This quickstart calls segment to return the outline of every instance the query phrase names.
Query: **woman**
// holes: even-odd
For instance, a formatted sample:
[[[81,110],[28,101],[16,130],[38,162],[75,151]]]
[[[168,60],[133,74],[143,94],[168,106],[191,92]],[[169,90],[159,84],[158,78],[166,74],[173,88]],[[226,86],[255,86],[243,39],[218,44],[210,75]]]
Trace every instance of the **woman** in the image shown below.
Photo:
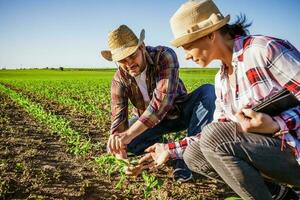
[[[219,175],[242,199],[299,199],[296,194],[290,187],[280,187],[277,182],[300,187],[300,106],[293,107],[276,116],[270,116],[266,114],[253,111],[250,107],[284,88],[286,88],[300,100],[300,54],[296,48],[286,41],[266,36],[248,36],[244,17],[239,17],[236,23],[229,25],[229,16],[224,17],[211,0],[205,0],[200,2],[190,1],[180,7],[171,19],[171,27],[175,38],[171,43],[177,47],[183,47],[187,59],[191,59],[201,66],[206,66],[212,61],[217,59],[222,62],[221,68],[215,78],[216,99],[216,110],[214,114],[214,122],[208,125],[195,137],[186,138],[180,142],[165,144],[156,144],[146,150],[147,154],[140,160],[141,165],[145,160],[153,160],[152,167],[158,167],[170,158],[183,158],[191,170],[216,179]]]

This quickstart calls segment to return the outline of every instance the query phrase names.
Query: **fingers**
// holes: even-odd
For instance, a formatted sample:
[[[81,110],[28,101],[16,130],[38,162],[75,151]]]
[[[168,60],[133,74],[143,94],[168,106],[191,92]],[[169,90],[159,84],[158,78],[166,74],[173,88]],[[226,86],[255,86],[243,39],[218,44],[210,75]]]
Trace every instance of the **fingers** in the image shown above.
[[[115,154],[122,150],[125,150],[126,148],[126,147],[123,143],[121,139],[118,135],[111,135],[108,141],[107,145],[107,149],[109,153],[111,153]]]
[[[243,112],[245,116],[252,118],[255,118],[257,114],[257,112],[253,111],[253,110],[248,108],[244,108],[243,110],[242,108],[242,112]]]
[[[127,159],[127,154],[126,150],[123,149],[123,150],[118,151],[115,155],[117,159],[123,160],[127,162],[128,164],[129,162]]]
[[[156,147],[158,143],[155,144],[149,147],[144,151],[147,152],[155,151]]]
[[[111,136],[110,136],[107,143],[107,149],[108,153],[113,153],[112,144],[111,145],[112,141]]]
[[[146,162],[149,161],[153,160],[153,159],[150,153],[147,153],[146,155],[141,158],[138,162],[138,164],[141,164]]]

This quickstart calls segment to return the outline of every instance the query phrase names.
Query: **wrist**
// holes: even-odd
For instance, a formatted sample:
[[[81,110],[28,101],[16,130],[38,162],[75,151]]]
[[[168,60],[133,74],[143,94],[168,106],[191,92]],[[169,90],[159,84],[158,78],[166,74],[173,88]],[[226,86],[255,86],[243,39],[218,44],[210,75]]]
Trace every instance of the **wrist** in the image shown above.
[[[130,132],[129,130],[125,132],[125,140],[128,142],[126,143],[130,143],[134,138],[132,132]]]
[[[170,157],[170,153],[169,146],[168,144],[162,144],[164,145],[164,149],[167,153],[167,158],[169,161]]]
[[[281,129],[279,123],[275,120],[273,118],[273,131],[274,129],[273,133],[276,133],[280,131]]]

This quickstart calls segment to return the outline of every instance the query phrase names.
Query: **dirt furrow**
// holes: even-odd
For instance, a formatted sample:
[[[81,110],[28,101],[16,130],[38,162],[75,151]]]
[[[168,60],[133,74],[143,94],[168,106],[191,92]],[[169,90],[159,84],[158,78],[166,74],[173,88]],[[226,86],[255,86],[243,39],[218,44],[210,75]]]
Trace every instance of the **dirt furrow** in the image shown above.
[[[58,136],[52,135],[49,129],[30,117],[25,111],[13,102],[4,94],[0,92],[0,188],[0,199],[124,199],[119,191],[114,190],[112,183],[104,177],[99,176],[93,168],[93,163],[89,163],[85,158],[78,158],[66,153],[67,146],[60,141]]]
[[[110,121],[109,120],[109,115],[107,116],[108,118],[105,122],[98,120],[97,116],[88,114],[81,112],[77,109],[62,104],[54,100],[39,96],[29,91],[24,90],[16,87],[10,84],[2,83],[2,84],[11,89],[17,92],[22,94],[33,102],[40,104],[44,109],[46,111],[58,116],[60,116],[66,119],[70,122],[69,126],[74,130],[82,134],[83,137],[91,138],[92,143],[96,143],[100,142],[101,146],[100,152],[94,152],[94,154],[104,153],[106,149],[106,142],[109,132]]]

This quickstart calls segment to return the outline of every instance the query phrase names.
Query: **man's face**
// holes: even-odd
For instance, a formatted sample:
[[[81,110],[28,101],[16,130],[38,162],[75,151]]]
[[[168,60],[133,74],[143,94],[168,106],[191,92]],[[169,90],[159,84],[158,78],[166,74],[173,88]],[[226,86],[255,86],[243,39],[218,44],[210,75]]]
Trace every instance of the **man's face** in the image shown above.
[[[185,52],[186,60],[187,60],[191,59],[201,67],[206,67],[212,60],[212,50],[213,50],[211,41],[210,41],[209,37],[205,36],[205,37],[198,39],[197,40],[190,43],[186,44],[182,46]]]
[[[145,64],[142,47],[139,47],[134,53],[127,57],[119,61],[118,60],[118,65],[127,71],[130,75],[134,77],[139,75],[144,70],[146,65]]]

